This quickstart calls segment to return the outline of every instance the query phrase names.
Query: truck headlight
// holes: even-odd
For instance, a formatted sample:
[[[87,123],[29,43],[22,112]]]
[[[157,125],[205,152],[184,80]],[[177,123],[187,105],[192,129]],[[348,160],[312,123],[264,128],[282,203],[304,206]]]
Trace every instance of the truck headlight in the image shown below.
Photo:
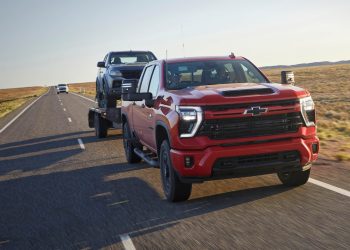
[[[109,75],[111,76],[118,77],[122,77],[122,73],[118,70],[111,69],[110,71],[109,69]]]
[[[203,119],[203,115],[202,110],[200,107],[187,106],[176,106],[176,110],[180,117],[179,127],[180,137],[180,138],[184,138],[193,137],[197,131]]]
[[[315,105],[310,95],[309,97],[301,98],[300,100],[301,112],[306,126],[315,126],[316,119],[315,114]]]

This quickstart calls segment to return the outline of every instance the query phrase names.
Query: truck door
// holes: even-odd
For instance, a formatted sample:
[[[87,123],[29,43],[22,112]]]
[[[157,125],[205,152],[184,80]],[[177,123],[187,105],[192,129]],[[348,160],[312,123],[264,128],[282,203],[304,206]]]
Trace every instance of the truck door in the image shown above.
[[[145,115],[146,119],[143,122],[145,126],[144,135],[144,140],[146,145],[151,148],[155,150],[156,150],[155,126],[155,117],[156,113],[154,107],[149,107],[145,106],[143,111]],[[160,72],[159,65],[155,65],[152,76],[150,82],[149,87],[147,92],[148,92],[152,93],[153,99],[154,101],[157,97],[158,89],[159,89],[160,79]]]
[[[132,115],[133,125],[133,129],[138,138],[143,142],[144,142],[145,138],[144,139],[144,134],[147,130],[146,131],[147,124],[146,126],[145,121],[147,121],[147,115],[145,112],[145,101],[143,100],[141,101],[135,101],[134,103]],[[152,74],[154,67],[154,65],[152,65],[145,68],[138,90],[139,93],[143,93],[148,92],[149,85]]]

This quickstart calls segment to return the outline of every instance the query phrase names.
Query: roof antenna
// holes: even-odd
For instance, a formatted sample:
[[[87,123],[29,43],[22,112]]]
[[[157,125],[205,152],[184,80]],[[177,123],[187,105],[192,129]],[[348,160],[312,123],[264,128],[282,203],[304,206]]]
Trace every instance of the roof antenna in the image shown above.
[[[165,57],[167,61],[168,56],[168,52],[167,48],[165,52],[166,56]]]
[[[185,46],[184,41],[183,37],[184,39],[183,32],[183,26],[181,23],[181,37],[183,41],[182,43],[183,57],[185,58],[186,57],[185,52]]]
[[[228,56],[233,59],[235,58],[235,55],[232,51],[231,54]]]

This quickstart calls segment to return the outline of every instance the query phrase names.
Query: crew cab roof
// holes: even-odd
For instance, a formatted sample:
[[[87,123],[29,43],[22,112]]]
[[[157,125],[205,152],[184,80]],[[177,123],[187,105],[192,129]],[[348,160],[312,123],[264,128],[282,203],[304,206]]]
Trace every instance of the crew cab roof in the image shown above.
[[[111,51],[108,53],[131,53],[129,52],[135,53],[139,53],[148,52],[153,54],[153,52],[145,50],[146,51],[136,50],[129,50],[127,51]]]
[[[202,61],[219,60],[234,60],[245,59],[244,57],[240,57],[220,56],[212,56],[210,57],[190,57],[182,58],[166,59],[165,62],[167,63],[171,63],[188,62]]]

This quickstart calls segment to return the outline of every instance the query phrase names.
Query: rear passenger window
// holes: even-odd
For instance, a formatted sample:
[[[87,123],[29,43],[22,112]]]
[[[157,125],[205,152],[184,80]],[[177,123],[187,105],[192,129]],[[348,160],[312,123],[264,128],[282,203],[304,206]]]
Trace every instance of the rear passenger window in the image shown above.
[[[159,66],[157,65],[154,70],[152,76],[151,82],[150,83],[149,90],[148,92],[152,93],[153,97],[156,97],[158,91],[160,80],[160,73]]]
[[[154,65],[150,66],[146,68],[144,73],[143,76],[140,87],[139,88],[139,93],[144,93],[148,92],[149,83],[152,73],[154,66],[152,66]]]

